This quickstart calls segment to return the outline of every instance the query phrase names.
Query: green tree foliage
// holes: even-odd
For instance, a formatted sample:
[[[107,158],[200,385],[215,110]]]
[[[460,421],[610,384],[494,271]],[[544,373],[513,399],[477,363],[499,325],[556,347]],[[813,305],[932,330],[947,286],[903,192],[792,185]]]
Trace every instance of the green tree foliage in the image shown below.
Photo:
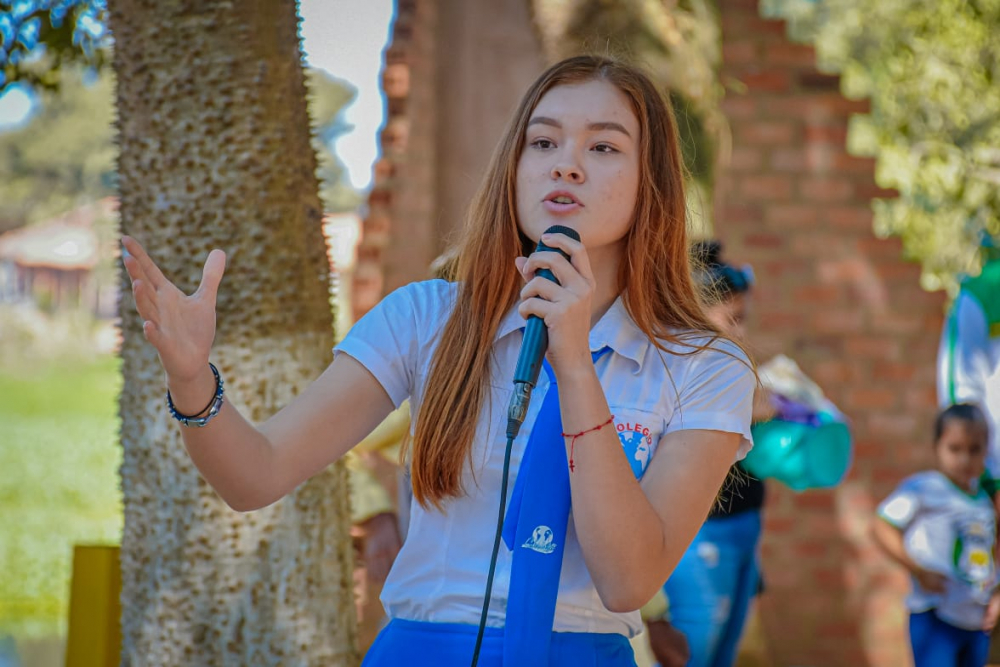
[[[0,92],[15,82],[27,83],[34,88],[57,89],[61,84],[61,76],[65,65],[82,63],[100,70],[107,61],[110,39],[106,29],[106,0],[0,0]]]
[[[983,232],[1000,236],[1000,10],[1000,0],[882,0],[876,3],[865,0],[766,0],[765,12],[790,18],[794,37],[815,41],[822,68],[841,72],[846,95],[871,98],[871,114],[855,119],[849,143],[852,152],[877,156],[879,184],[899,190],[899,198],[876,202],[876,233],[900,235],[908,255],[923,263],[925,288],[954,287],[958,273],[978,273],[978,240]]]
[[[82,69],[75,67],[62,73],[62,84],[59,91],[39,91],[39,111],[28,123],[16,130],[0,134],[0,231],[56,215],[81,204],[114,194],[115,149],[113,144],[112,119],[113,87],[110,75],[102,75],[85,84]]]
[[[78,66],[69,66],[61,75],[61,84],[58,90],[38,90],[40,110],[28,123],[18,129],[0,134],[0,232],[52,217],[82,204],[115,194],[115,147],[113,141],[113,74],[107,69],[97,75]],[[341,110],[353,99],[355,92],[346,82],[339,81],[317,70],[308,72],[310,91],[309,105],[316,131],[315,147],[319,158],[323,198],[328,210],[340,211],[353,209],[361,198],[345,180],[343,166],[330,149],[330,141],[346,128],[339,120]]]

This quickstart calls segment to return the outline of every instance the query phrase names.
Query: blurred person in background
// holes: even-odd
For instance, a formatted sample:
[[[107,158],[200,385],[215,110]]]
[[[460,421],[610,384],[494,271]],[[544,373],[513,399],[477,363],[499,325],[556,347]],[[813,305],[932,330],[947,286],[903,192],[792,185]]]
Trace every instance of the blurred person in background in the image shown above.
[[[760,587],[759,545],[761,533],[761,512],[765,497],[764,483],[750,475],[737,462],[711,513],[664,587],[665,601],[650,604],[663,610],[658,614],[647,611],[647,624],[652,652],[662,666],[727,667],[733,663],[751,601]],[[697,242],[692,249],[694,274],[702,293],[708,319],[725,334],[737,340],[744,340],[753,276],[748,267],[738,267],[722,260],[722,243],[712,240]],[[768,420],[773,413],[766,393],[759,386],[754,398],[753,422]]]
[[[1000,604],[994,554],[996,547],[996,515],[992,500],[981,484],[986,462],[990,426],[983,412],[972,404],[955,404],[942,411],[935,421],[933,443],[936,469],[914,474],[902,482],[880,505],[870,531],[875,542],[911,575],[912,591],[906,601],[915,667],[982,667],[986,664],[990,632],[996,625]]]
[[[997,491],[1000,486],[1000,241],[984,233],[982,243],[983,267],[979,275],[963,280],[960,291],[950,307],[943,329],[938,354],[938,392],[939,406],[943,408],[958,403],[969,403],[977,405],[982,409],[990,428],[990,437],[982,486],[993,497],[995,505],[1000,508]],[[1000,664],[1000,634],[995,630],[990,649],[990,663]]]

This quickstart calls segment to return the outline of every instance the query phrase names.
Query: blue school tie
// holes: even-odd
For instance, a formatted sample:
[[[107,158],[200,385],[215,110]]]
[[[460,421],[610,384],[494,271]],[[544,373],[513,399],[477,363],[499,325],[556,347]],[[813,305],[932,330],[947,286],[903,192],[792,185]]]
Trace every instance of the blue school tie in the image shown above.
[[[503,650],[505,667],[528,667],[547,664],[561,568],[567,533],[571,499],[568,464],[564,442],[556,379],[548,361],[543,361],[550,383],[527,442],[504,523],[503,540],[513,552],[507,602]],[[591,354],[595,363],[609,348]]]

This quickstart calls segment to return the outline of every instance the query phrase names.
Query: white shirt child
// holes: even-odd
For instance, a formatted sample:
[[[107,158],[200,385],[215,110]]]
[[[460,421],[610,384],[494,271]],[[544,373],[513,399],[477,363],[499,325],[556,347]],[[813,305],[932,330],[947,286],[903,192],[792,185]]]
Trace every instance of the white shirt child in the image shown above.
[[[478,625],[481,613],[487,573],[495,534],[504,455],[506,415],[524,322],[514,308],[501,322],[495,339],[490,392],[477,426],[472,455],[473,472],[467,465],[461,477],[467,496],[444,502],[442,512],[413,503],[407,537],[383,588],[381,598],[389,618]],[[658,351],[629,317],[620,297],[590,332],[591,350],[612,349],[595,364],[612,412],[620,442],[637,478],[643,475],[664,434],[685,429],[708,429],[742,434],[740,458],[751,448],[750,422],[755,379],[740,348],[726,341],[714,342],[713,349],[684,357]],[[393,292],[356,324],[335,350],[355,358],[372,373],[397,406],[410,397],[412,414],[418,419],[434,352],[457,295],[458,285],[439,280],[413,283]],[[571,515],[560,580],[553,630],[564,632],[620,633],[631,638],[643,629],[639,613],[612,613],[603,606],[583,560]],[[487,625],[503,627],[512,558],[511,551],[501,544]],[[522,454],[549,385],[546,373],[542,371],[523,426],[512,447],[509,493],[513,490]]]
[[[933,609],[940,619],[958,628],[976,630],[982,627],[985,610],[997,581],[993,550],[996,538],[994,505],[988,494],[978,486],[973,495],[960,488],[939,471],[924,471],[907,478],[878,508],[879,517],[904,532],[904,549],[917,565],[947,577],[945,593],[933,593],[924,589],[913,579],[913,589],[906,602],[910,613],[921,613]]]

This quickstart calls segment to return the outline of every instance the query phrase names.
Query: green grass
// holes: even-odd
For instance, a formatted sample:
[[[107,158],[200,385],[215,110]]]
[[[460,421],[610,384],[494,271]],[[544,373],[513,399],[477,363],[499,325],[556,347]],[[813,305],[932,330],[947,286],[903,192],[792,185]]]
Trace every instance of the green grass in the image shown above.
[[[73,544],[118,544],[122,527],[122,510],[118,473],[121,457],[118,433],[117,398],[121,383],[118,359],[104,357],[85,362],[67,362],[34,369],[33,373],[0,369],[0,571],[0,635],[40,636],[64,633],[68,607]]]

